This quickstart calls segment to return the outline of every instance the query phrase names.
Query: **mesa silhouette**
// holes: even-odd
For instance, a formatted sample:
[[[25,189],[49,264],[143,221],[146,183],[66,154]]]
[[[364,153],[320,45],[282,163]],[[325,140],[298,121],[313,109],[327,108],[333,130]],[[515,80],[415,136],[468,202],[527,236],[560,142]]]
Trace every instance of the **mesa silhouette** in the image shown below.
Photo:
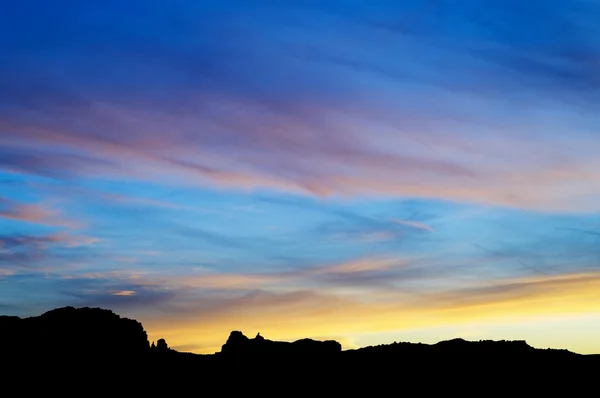
[[[303,339],[292,342],[271,341],[260,335],[250,339],[240,331],[232,331],[219,352],[209,355],[184,353],[171,349],[163,338],[151,343],[141,323],[118,315],[107,309],[63,307],[31,318],[0,316],[0,355],[7,380],[45,380],[43,384],[30,386],[42,388],[47,392],[58,387],[56,380],[67,378],[77,385],[93,385],[98,389],[113,389],[133,388],[140,394],[155,394],[163,388],[193,388],[201,379],[203,383],[216,383],[227,391],[271,391],[281,385],[293,385],[295,389],[326,388],[339,392],[352,392],[391,388],[401,379],[407,385],[426,391],[443,388],[447,392],[453,389],[474,389],[483,382],[498,387],[533,385],[538,393],[543,386],[550,388],[548,381],[581,384],[594,381],[600,366],[600,356],[578,354],[565,350],[535,349],[523,341],[469,341],[457,339],[432,344],[396,343],[346,350],[338,342]],[[155,375],[149,384],[147,375]]]

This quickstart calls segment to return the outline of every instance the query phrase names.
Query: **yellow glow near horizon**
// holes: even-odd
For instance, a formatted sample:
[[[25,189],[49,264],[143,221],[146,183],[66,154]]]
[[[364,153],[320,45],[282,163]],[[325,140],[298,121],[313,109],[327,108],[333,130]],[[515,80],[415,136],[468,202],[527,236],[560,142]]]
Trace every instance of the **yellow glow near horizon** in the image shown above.
[[[447,330],[463,331],[463,337],[476,336],[480,338],[511,339],[515,336],[527,336],[531,345],[537,341],[545,348],[563,348],[582,353],[600,353],[600,345],[596,336],[589,332],[589,324],[600,325],[600,274],[577,274],[552,277],[514,280],[498,286],[491,285],[487,291],[461,291],[438,293],[405,301],[364,302],[356,298],[299,293],[286,301],[249,302],[243,306],[198,316],[192,310],[184,315],[161,319],[157,318],[141,319],[151,339],[165,338],[171,347],[198,353],[215,353],[224,344],[231,330],[240,330],[252,338],[258,331],[268,339],[288,341],[308,337],[323,339],[335,339],[344,343],[344,349],[370,344],[393,343],[390,333],[409,336],[415,342],[421,341],[417,330],[431,342],[448,338]],[[550,318],[555,325],[566,324],[563,334],[543,328]]]

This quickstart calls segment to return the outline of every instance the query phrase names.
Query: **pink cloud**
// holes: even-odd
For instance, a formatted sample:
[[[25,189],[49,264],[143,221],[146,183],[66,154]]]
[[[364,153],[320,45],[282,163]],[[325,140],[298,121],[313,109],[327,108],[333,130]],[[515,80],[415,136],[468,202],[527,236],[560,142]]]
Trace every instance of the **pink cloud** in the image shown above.
[[[323,197],[336,196],[352,196],[420,197],[557,211],[586,211],[598,209],[600,192],[600,165],[593,153],[600,153],[600,144],[582,132],[572,131],[577,138],[559,142],[559,135],[524,135],[518,132],[535,126],[515,126],[513,132],[502,126],[489,125],[486,132],[477,132],[478,125],[471,123],[472,132],[460,131],[461,126],[451,120],[426,121],[418,115],[403,121],[381,109],[366,106],[353,116],[351,103],[314,105],[290,104],[294,112],[276,111],[264,103],[214,96],[193,99],[179,114],[152,108],[103,105],[73,113],[81,128],[76,130],[60,123],[53,126],[34,121],[0,120],[1,130],[20,131],[19,140],[0,134],[0,144],[20,149],[58,147],[118,166],[119,173],[101,163],[89,163],[81,172],[91,177],[93,167],[112,178],[139,178],[172,185],[208,185],[246,190],[268,188]],[[63,167],[59,162],[48,167]]]
[[[67,247],[75,247],[86,246],[91,245],[100,241],[99,239],[94,237],[83,235],[73,235],[63,232],[59,232],[49,236],[49,240],[54,243],[65,245]]]
[[[0,218],[43,225],[62,227],[72,229],[81,227],[81,224],[67,218],[58,210],[46,205],[37,203],[38,204],[21,203],[5,198],[0,197]]]

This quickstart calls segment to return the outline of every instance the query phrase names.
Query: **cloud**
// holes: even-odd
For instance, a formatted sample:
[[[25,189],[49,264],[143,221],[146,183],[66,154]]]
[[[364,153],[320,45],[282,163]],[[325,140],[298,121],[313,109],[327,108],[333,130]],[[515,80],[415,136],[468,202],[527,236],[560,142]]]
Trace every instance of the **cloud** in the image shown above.
[[[0,148],[0,168],[10,172],[29,174],[58,178],[68,179],[74,175],[75,169],[79,173],[84,172],[92,174],[105,168],[109,170],[104,174],[110,175],[118,174],[118,169],[108,161],[95,159],[76,154],[55,152],[48,150],[26,149],[5,147],[7,148]]]
[[[54,288],[65,297],[69,297],[71,302],[77,303],[78,306],[87,306],[107,308],[117,310],[137,309],[142,311],[168,302],[177,296],[177,292],[173,292],[155,285],[146,285],[137,281],[129,275],[125,277],[107,274],[87,275],[73,275],[69,277],[54,275]]]
[[[372,216],[362,215],[351,211],[336,209],[329,209],[314,209],[328,216],[335,216],[335,219],[323,223],[317,227],[315,233],[319,235],[328,235],[338,240],[345,241],[352,241],[364,243],[396,242],[410,240],[414,241],[421,238],[418,233],[422,231],[432,232],[431,228],[423,222],[393,219],[389,220],[381,216]],[[310,205],[298,205],[305,210],[311,206]]]
[[[397,219],[393,219],[393,222],[403,225],[411,227],[429,232],[433,231],[432,227],[424,223],[417,221],[405,220]]]
[[[231,327],[258,328],[275,337],[338,336],[364,330],[387,330],[489,317],[527,316],[555,311],[597,311],[598,236],[591,227],[597,220],[571,224],[556,215],[532,216],[532,211],[512,212],[499,206],[547,212],[588,213],[600,210],[600,141],[598,137],[598,4],[586,0],[537,0],[508,5],[507,1],[415,2],[390,2],[374,7],[372,1],[358,0],[350,6],[293,1],[271,4],[222,0],[218,5],[200,2],[170,5],[77,3],[67,8],[40,3],[34,8],[11,7],[0,18],[0,56],[0,135],[0,221],[20,233],[8,231],[0,237],[1,300],[9,306],[26,282],[31,301],[114,307],[148,323],[173,345],[200,344],[195,325],[207,335],[203,350],[223,343]],[[230,216],[262,196],[274,197],[262,213]],[[441,199],[421,202],[436,214],[404,213],[407,198]],[[467,207],[491,213],[489,217],[456,216],[457,203],[486,205]],[[92,232],[84,231],[78,212],[84,212]],[[266,224],[280,228],[265,237]],[[230,190],[254,195],[229,196]],[[276,200],[288,208],[274,210]]]
[[[9,276],[14,275],[15,271],[13,270],[4,269],[0,268],[0,281]]]
[[[600,282],[600,275],[596,272],[546,275],[474,280],[459,287],[450,285],[436,286],[433,290],[421,289],[417,291],[389,290],[374,290],[370,293],[375,297],[364,297],[362,292],[337,296],[333,291],[322,292],[290,287],[280,291],[277,285],[271,286],[245,285],[244,289],[228,291],[229,285],[206,285],[201,278],[195,279],[190,275],[154,276],[150,274],[136,276],[128,272],[121,271],[117,273],[89,274],[80,274],[60,277],[62,290],[78,297],[95,298],[107,296],[131,297],[140,294],[150,294],[160,296],[159,292],[165,293],[165,298],[180,295],[189,297],[173,305],[183,308],[187,305],[194,305],[195,297],[207,295],[214,298],[213,303],[207,302],[206,309],[216,316],[225,308],[234,309],[243,302],[250,308],[255,306],[271,305],[282,306],[299,301],[310,307],[312,300],[324,300],[328,298],[336,302],[346,301],[355,303],[357,310],[374,303],[370,298],[380,298],[376,302],[382,304],[383,308],[414,312],[435,310],[441,313],[448,311],[477,310],[487,306],[505,305],[510,306],[527,303],[538,306],[538,298],[543,301],[578,300],[590,296]],[[590,303],[581,310],[595,306]],[[219,306],[219,311],[214,311],[214,305]],[[559,307],[566,310],[566,304]],[[525,304],[523,311],[528,312]],[[547,311],[555,311],[552,307]]]
[[[72,235],[62,232],[61,232],[51,235],[51,237],[54,243],[59,243],[71,248],[75,247],[86,246],[91,245],[100,241],[100,239],[84,235]]]
[[[42,204],[21,203],[4,197],[0,197],[0,218],[49,226],[63,227],[72,229],[81,227],[81,224],[68,219],[58,210],[46,205]]]
[[[63,232],[58,232],[52,234],[40,235],[22,234],[0,235],[0,273],[4,271],[8,275],[12,275],[19,271],[26,270],[30,272],[36,271],[42,273],[50,270],[54,272],[75,267],[77,256],[84,256],[77,250],[96,243],[98,239],[84,235],[73,235]],[[64,248],[67,252],[56,251]],[[80,257],[79,260],[86,258]]]
[[[391,255],[326,264],[288,272],[246,274],[238,273],[159,272],[148,269],[85,273],[77,270],[31,275],[27,281],[39,283],[38,291],[49,289],[72,304],[106,307],[135,317],[143,322],[152,339],[166,338],[171,346],[198,344],[196,351],[205,353],[218,350],[231,330],[240,329],[252,334],[258,331],[270,338],[290,340],[314,336],[348,336],[353,334],[411,329],[486,320],[530,318],[550,314],[599,311],[600,277],[597,272],[562,273],[530,275],[463,277],[446,263],[440,264],[426,258],[398,258]],[[21,278],[25,277],[8,273],[4,278]],[[469,273],[468,265],[462,265],[462,273]],[[473,259],[474,264],[482,259]]]
[[[192,271],[188,268],[174,268],[160,273],[144,271],[133,279],[125,275],[118,278],[149,288],[169,289],[169,291],[202,292],[209,294],[221,292],[228,295],[245,294],[256,290],[280,292],[296,289],[320,289],[342,293],[349,291],[367,294],[383,289],[395,291],[399,288],[413,290],[412,284],[427,281],[442,280],[452,274],[457,266],[446,265],[442,267],[431,258],[417,256],[411,257],[404,257],[393,255],[381,255],[291,268],[287,270],[257,271],[251,272],[202,270]],[[93,279],[115,279],[112,274],[93,273],[80,276]]]
[[[545,314],[566,313],[582,313],[598,310],[597,305],[590,303],[598,294],[595,290],[600,284],[600,275],[596,271],[585,273],[561,274],[507,279],[460,288],[444,292],[423,295],[421,299],[424,307],[432,306],[449,315],[467,316],[487,309],[489,314],[479,316],[490,317],[498,316],[498,311],[509,313],[513,311],[515,316],[533,316]]]
[[[342,146],[355,145],[357,149],[332,148],[332,152],[317,149],[322,143],[310,139],[293,147],[268,140],[258,140],[263,143],[260,148],[246,147],[243,151],[259,151],[255,154],[249,153],[238,157],[245,165],[230,164],[230,154],[217,147],[195,145],[197,140],[202,140],[202,136],[186,136],[186,141],[162,142],[168,147],[177,148],[173,155],[180,159],[176,160],[154,155],[152,149],[142,147],[151,134],[144,125],[139,127],[146,133],[136,138],[136,133],[131,132],[135,142],[106,142],[102,140],[77,137],[77,132],[37,134],[32,137],[42,142],[62,142],[66,146],[103,156],[119,163],[122,171],[133,177],[158,180],[164,183],[181,185],[215,183],[221,186],[242,188],[267,187],[320,196],[341,195],[373,195],[412,197],[430,197],[457,200],[483,202],[531,208],[538,205],[547,208],[568,205],[559,197],[566,194],[554,191],[556,184],[568,184],[585,197],[596,193],[588,184],[582,185],[578,181],[587,183],[600,179],[596,173],[579,168],[564,173],[554,165],[555,172],[536,172],[537,166],[527,165],[531,171],[517,174],[505,171],[491,172],[488,176],[496,180],[494,186],[485,183],[480,171],[476,174],[456,173],[445,166],[436,171],[423,164],[407,163],[398,158],[398,164],[388,161],[382,163],[381,157],[389,156],[376,151],[366,152],[365,142],[337,143]],[[211,165],[180,160],[184,157],[211,160]],[[310,170],[314,164],[331,164],[332,169]],[[534,179],[538,182],[536,192],[525,187]],[[68,168],[80,173],[87,169],[82,166]],[[390,175],[390,170],[404,170],[399,174]],[[364,173],[379,176],[364,178],[359,175]],[[550,159],[554,154],[549,153],[539,157]],[[231,137],[231,146],[237,146],[235,137]],[[509,188],[516,185],[523,188],[517,191]],[[261,156],[262,151],[270,153],[270,157]],[[489,151],[485,146],[475,151]],[[523,142],[515,142],[517,148],[522,146]],[[416,180],[416,175],[422,175],[424,179]],[[437,149],[430,147],[431,153],[435,153]],[[166,179],[167,174],[171,174],[171,181]],[[202,121],[198,119],[198,127],[202,126]]]
[[[593,134],[595,70],[593,66],[598,28],[588,22],[600,11],[589,2],[534,2],[524,7],[544,16],[532,30],[519,10],[497,1],[484,11],[471,1],[455,7],[431,6],[431,12],[406,11],[407,5],[390,5],[378,11],[360,1],[354,10],[330,10],[293,3],[268,9],[257,5],[224,4],[222,9],[191,12],[189,5],[172,8],[182,23],[172,24],[147,5],[136,10],[141,36],[132,32],[131,24],[118,13],[103,13],[107,28],[101,29],[84,21],[97,10],[92,4],[73,7],[60,27],[65,36],[57,36],[50,21],[56,10],[48,10],[35,26],[49,47],[60,40],[60,51],[47,58],[42,47],[31,48],[26,58],[17,49],[32,45],[15,39],[3,48],[9,61],[3,67],[4,107],[0,108],[0,139],[2,167],[23,172],[67,178],[103,176],[122,179],[144,179],[167,185],[207,185],[245,190],[266,188],[317,196],[360,196],[423,197],[557,211],[589,211],[598,209],[598,141]],[[448,21],[448,25],[432,24],[427,15]],[[18,15],[7,23],[19,32]],[[418,14],[420,23],[397,16]],[[455,26],[469,26],[467,30],[445,32]],[[512,21],[506,26],[491,21]],[[161,31],[160,39],[151,33]]]
[[[395,267],[402,266],[406,261],[402,261],[402,259],[391,257],[380,257],[378,258],[370,258],[360,259],[322,267],[310,270],[309,274],[320,274],[337,273],[341,274],[361,272],[386,270]]]
[[[39,248],[47,247],[48,245],[55,244],[63,245],[67,247],[77,247],[94,243],[98,240],[92,237],[84,236],[70,235],[63,232],[59,232],[57,233],[43,236],[23,235],[12,235],[0,236],[0,249],[7,249],[16,248],[24,246],[35,246]]]
[[[117,296],[131,296],[136,294],[137,293],[133,290],[121,290],[113,292],[110,294]]]
[[[349,335],[353,333],[364,333],[405,330],[478,321],[482,322],[501,319],[507,322],[547,315],[568,314],[578,311],[583,313],[598,311],[599,279],[597,274],[564,275],[547,278],[506,280],[464,288],[435,291],[428,294],[373,292],[371,296],[357,295],[339,295],[314,291],[300,291],[280,292],[256,291],[232,298],[222,298],[214,297],[209,306],[184,305],[166,317],[154,318],[149,314],[146,322],[152,335],[165,337],[174,343],[195,341],[202,342],[205,346],[200,352],[207,353],[217,351],[230,330],[243,330],[250,334],[258,331],[271,338],[290,339],[321,335]],[[200,326],[203,332],[201,337],[193,334]]]
[[[181,344],[183,345],[171,346],[172,350],[173,349],[180,352],[199,352],[203,351],[206,347],[204,345],[200,344]],[[214,350],[215,353],[218,350]],[[209,349],[212,348],[211,346]]]

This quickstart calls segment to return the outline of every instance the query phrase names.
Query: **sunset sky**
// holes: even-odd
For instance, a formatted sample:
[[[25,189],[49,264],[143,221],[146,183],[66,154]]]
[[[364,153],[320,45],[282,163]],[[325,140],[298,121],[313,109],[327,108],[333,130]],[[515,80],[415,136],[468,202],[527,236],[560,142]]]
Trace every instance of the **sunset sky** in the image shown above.
[[[232,329],[287,342],[304,337],[339,340],[345,349],[396,341],[431,342],[447,339],[523,339],[536,348],[564,348],[583,353],[600,353],[600,6],[599,0],[315,0],[257,1],[5,0],[0,6],[0,315],[32,316],[66,305],[102,307],[142,322],[152,341],[163,337],[174,349],[202,353],[218,352]]]

